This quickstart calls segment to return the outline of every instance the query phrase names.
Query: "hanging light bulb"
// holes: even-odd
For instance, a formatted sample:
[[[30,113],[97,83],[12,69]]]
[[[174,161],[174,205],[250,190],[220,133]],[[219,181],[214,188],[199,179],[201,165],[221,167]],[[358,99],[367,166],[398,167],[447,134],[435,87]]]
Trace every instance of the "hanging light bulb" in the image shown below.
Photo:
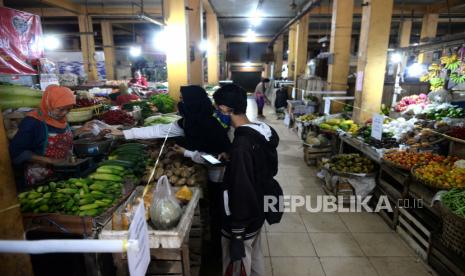
[[[256,37],[256,33],[250,28],[249,28],[246,33],[245,36],[246,36],[246,40],[249,42],[253,42],[254,41]]]
[[[402,56],[401,54],[396,52],[397,53],[393,53],[390,58],[391,62],[394,63],[400,63],[402,60]]]
[[[43,41],[43,42],[45,49],[50,50],[55,50],[61,47],[61,42],[57,36],[55,35],[45,35]]]
[[[261,13],[259,10],[255,10],[250,18],[250,22],[253,26],[257,26],[261,24],[262,20]]]
[[[132,46],[130,46],[129,50],[129,54],[133,57],[137,57],[141,55],[142,54],[142,50],[140,46],[136,45]]]

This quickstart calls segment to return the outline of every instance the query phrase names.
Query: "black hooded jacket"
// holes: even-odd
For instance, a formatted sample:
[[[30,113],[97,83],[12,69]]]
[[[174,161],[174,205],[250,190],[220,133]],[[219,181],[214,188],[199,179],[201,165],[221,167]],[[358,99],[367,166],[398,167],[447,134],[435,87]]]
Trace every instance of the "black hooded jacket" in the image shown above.
[[[223,210],[223,221],[222,232],[224,236],[229,237],[236,234],[243,235],[244,239],[248,239],[254,236],[261,228],[265,220],[264,205],[264,189],[265,185],[269,185],[273,178],[278,173],[278,162],[277,147],[279,143],[279,138],[274,129],[270,127],[272,133],[269,141],[259,132],[247,126],[241,126],[235,130],[235,136],[230,154],[230,161],[227,166],[223,182],[223,197],[224,201]]]

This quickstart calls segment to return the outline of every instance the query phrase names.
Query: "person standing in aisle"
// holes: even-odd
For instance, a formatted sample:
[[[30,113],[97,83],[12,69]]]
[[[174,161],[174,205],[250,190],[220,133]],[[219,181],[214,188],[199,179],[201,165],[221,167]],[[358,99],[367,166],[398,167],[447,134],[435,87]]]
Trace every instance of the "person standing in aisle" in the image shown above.
[[[277,174],[278,168],[277,147],[280,139],[274,129],[264,123],[250,122],[245,114],[247,105],[247,92],[237,85],[226,85],[216,91],[213,97],[218,110],[231,118],[232,125],[235,129],[233,144],[229,156],[229,162],[226,167],[223,183],[223,223],[222,227],[223,267],[223,276],[265,276],[264,259],[261,249],[261,230],[265,220],[272,224],[280,221],[281,216],[277,219],[264,211],[264,199],[266,195],[279,196],[269,190],[278,190],[282,196],[282,190],[273,178]]]
[[[266,96],[266,91],[271,80],[267,78],[263,78],[260,83],[256,86],[255,91],[255,99],[257,104],[258,112],[258,117],[261,118],[266,118],[263,114],[263,107],[264,109],[265,102],[270,103],[269,99]]]

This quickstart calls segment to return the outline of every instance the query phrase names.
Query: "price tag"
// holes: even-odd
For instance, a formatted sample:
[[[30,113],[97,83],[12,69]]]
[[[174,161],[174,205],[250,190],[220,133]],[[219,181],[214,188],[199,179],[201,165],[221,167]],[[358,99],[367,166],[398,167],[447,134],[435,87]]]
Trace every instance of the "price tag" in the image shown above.
[[[331,100],[329,99],[325,99],[324,112],[324,114],[328,115],[330,114]]]
[[[128,236],[129,240],[138,240],[139,246],[139,251],[128,250],[127,254],[128,258],[128,262],[129,270],[131,276],[145,276],[150,260],[149,240],[144,205],[142,200],[137,208],[130,226]]]
[[[376,139],[379,140],[383,139],[382,138],[383,127],[384,119],[384,115],[374,114],[372,120],[372,127],[371,136]]]
[[[359,71],[357,72],[356,85],[356,92],[359,92],[363,90],[363,83],[364,75],[364,71]]]

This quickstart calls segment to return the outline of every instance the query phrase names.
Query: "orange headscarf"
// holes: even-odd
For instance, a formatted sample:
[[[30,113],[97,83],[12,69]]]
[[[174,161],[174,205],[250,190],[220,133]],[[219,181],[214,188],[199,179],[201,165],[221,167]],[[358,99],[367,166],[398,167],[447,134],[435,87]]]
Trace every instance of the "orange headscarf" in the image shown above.
[[[77,102],[73,93],[69,88],[61,86],[55,85],[49,85],[46,89],[42,96],[40,111],[39,110],[35,110],[28,113],[27,116],[29,116],[45,122],[48,125],[58,128],[62,129],[66,128],[67,124],[66,118],[59,120],[54,119],[48,115],[49,110],[52,109],[66,106],[73,105]]]

